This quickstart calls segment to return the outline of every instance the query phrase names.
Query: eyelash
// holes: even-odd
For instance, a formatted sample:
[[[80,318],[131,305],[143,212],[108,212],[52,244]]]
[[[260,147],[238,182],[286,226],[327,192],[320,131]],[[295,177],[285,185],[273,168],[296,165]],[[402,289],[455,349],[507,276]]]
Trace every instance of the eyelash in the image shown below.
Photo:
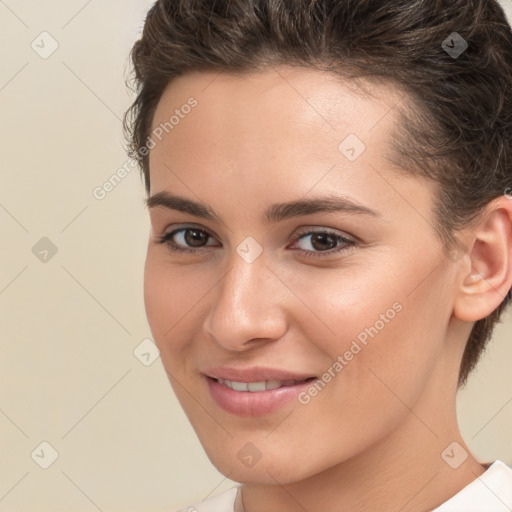
[[[308,230],[297,235],[290,241],[294,243],[307,236],[320,233],[334,236],[338,242],[340,241],[346,244],[348,244],[340,248],[323,251],[313,251],[297,250],[297,252],[303,256],[311,258],[319,258],[326,257],[353,249],[358,243],[352,240],[327,229],[322,230]],[[173,242],[171,240],[174,235],[180,232],[194,229],[203,233],[205,233],[212,238],[210,234],[205,230],[192,227],[185,227],[157,237],[157,244],[167,244],[168,248],[174,252],[179,253],[195,253],[201,250],[201,248],[193,249],[180,247]]]

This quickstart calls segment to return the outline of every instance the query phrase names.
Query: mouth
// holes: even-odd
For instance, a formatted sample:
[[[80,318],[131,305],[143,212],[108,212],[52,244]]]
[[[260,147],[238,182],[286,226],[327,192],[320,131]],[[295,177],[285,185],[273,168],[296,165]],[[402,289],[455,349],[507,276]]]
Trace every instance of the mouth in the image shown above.
[[[254,418],[272,414],[286,406],[295,402],[299,403],[299,398],[311,384],[311,381],[317,380],[316,376],[301,379],[252,381],[252,382],[230,380],[206,376],[205,380],[211,398],[216,405],[226,412],[239,417]]]
[[[279,389],[285,387],[290,387],[303,384],[315,380],[317,377],[310,377],[305,379],[297,380],[292,379],[288,380],[265,380],[254,382],[246,382],[227,380],[229,379],[216,378],[208,376],[210,380],[215,381],[221,385],[237,392],[248,392],[253,393]]]

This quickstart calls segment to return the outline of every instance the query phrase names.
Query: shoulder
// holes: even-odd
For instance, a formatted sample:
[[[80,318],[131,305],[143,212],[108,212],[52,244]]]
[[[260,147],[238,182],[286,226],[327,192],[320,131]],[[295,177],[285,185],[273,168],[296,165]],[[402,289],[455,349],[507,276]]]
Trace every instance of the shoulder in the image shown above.
[[[495,460],[481,476],[477,478],[454,496],[432,512],[458,512],[462,510],[466,512],[479,512],[484,510],[488,512],[509,512],[512,508],[512,468],[499,460]]]
[[[206,499],[181,508],[173,512],[234,512],[234,504],[237,493],[240,486],[237,485],[222,493]]]

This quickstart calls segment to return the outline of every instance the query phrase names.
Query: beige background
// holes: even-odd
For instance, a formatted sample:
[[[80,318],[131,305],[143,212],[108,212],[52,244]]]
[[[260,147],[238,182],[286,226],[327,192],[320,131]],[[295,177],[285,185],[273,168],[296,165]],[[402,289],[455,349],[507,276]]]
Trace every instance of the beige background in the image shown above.
[[[175,398],[158,358],[147,367],[133,354],[137,346],[151,335],[145,316],[142,291],[144,258],[149,227],[142,182],[135,168],[101,201],[92,192],[128,161],[122,147],[121,117],[131,101],[124,84],[129,49],[140,32],[145,13],[153,1],[89,0],[0,0],[0,110],[1,172],[0,203],[0,316],[2,356],[0,360],[0,511],[168,511],[233,486],[210,464]],[[512,358],[512,320],[509,313],[466,390],[460,393],[459,412],[462,434],[477,456],[486,461],[499,458],[512,465],[512,377],[509,369]],[[39,465],[51,462],[51,449],[41,442],[48,442],[59,456],[46,470]],[[52,44],[59,44],[55,52],[45,60],[39,55],[52,49]],[[47,237],[58,251],[54,256],[48,249]],[[508,12],[512,20],[512,3],[506,0]]]

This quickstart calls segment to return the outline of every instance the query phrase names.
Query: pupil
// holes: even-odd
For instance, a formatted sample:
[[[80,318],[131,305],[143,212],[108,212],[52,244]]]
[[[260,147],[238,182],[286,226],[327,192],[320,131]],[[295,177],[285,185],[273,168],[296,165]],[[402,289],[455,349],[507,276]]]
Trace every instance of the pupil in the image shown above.
[[[320,250],[325,249],[325,244],[327,239],[328,240],[334,241],[334,237],[331,235],[323,233],[318,233],[320,234],[314,234],[312,238],[312,244],[315,248]],[[316,247],[315,242],[316,241],[320,240],[320,247]],[[334,247],[329,247],[326,249],[332,248]],[[322,244],[324,244],[323,248]]]
[[[200,230],[188,229],[186,232],[185,238],[188,245],[195,246],[200,246],[202,241],[205,241],[206,237],[206,233]],[[194,234],[190,237],[189,235],[190,233]]]

